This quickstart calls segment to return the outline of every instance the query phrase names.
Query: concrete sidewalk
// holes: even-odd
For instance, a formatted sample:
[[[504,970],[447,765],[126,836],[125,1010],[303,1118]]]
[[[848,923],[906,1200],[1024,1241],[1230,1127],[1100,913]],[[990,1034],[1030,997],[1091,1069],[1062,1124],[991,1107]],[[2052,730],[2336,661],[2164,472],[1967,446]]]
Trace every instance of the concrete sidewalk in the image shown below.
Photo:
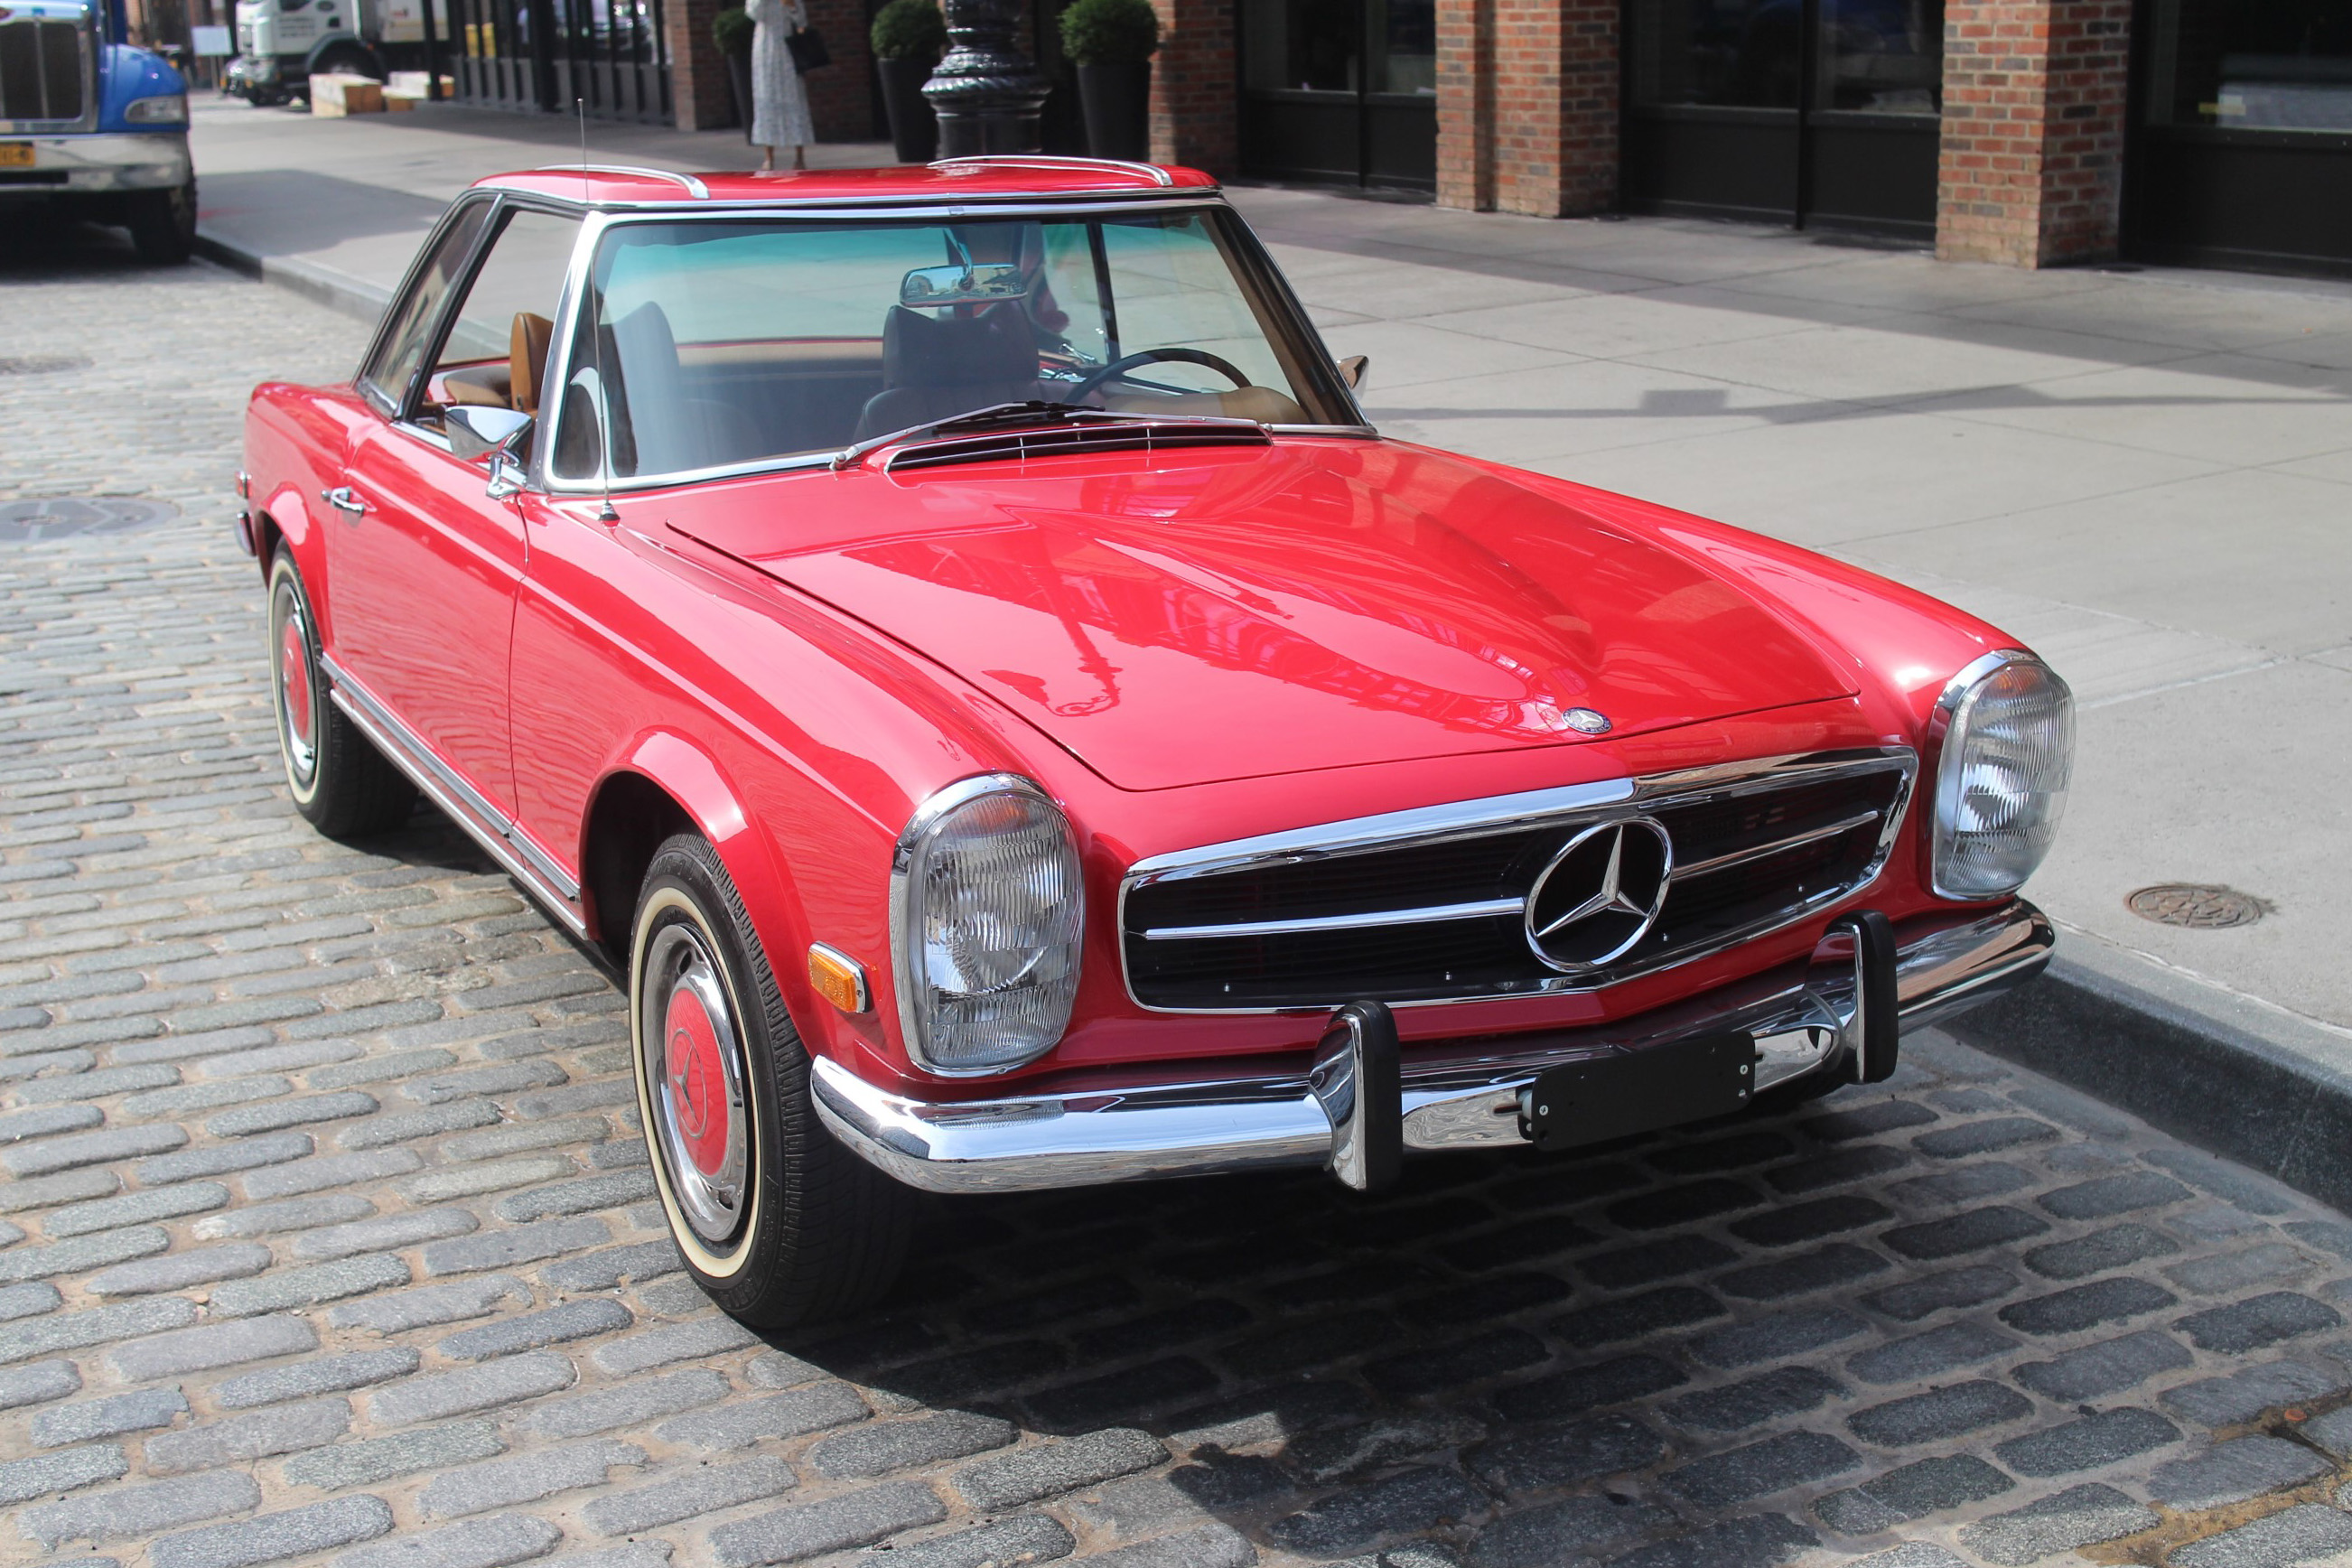
[[[1552,222],[1247,187],[1233,196],[1267,239],[1338,353],[1370,354],[1370,410],[1385,431],[1654,499],[1839,554],[1982,613],[2051,657],[2083,700],[2081,760],[2061,847],[2031,891],[2077,933],[2073,961],[2170,993],[2176,1004],[2293,1041],[2336,1074],[2352,1074],[2352,905],[2341,887],[2352,853],[2352,287],[2203,274],[2086,270],[2021,273],[1769,230],[1666,220]],[[207,238],[217,253],[360,304],[393,284],[446,197],[480,174],[576,158],[572,123],[432,105],[412,117],[334,121],[204,102],[194,129]],[[2184,930],[2148,923],[2125,907],[2135,889],[2167,881],[2229,884],[2271,902],[2266,919],[2238,930]],[[687,133],[591,123],[591,161],[743,169],[755,161],[736,132]],[[876,163],[887,148],[817,148],[826,164]]]

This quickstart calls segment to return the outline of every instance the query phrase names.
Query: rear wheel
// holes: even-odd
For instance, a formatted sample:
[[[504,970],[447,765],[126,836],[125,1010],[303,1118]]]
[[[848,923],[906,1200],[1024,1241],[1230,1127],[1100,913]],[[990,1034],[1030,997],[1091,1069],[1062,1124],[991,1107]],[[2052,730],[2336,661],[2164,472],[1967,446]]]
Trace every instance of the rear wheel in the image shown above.
[[[329,698],[314,617],[291,552],[281,544],[273,559],[269,583],[269,627],[273,705],[287,780],[298,810],[326,836],[339,837],[368,835],[398,826],[415,808],[415,790]]]
[[[821,1126],[808,1091],[809,1061],[739,895],[714,849],[697,835],[678,835],[656,851],[641,887],[630,944],[630,1011],[639,1109],[669,1230],[695,1279],[720,1308],[752,1328],[770,1330],[845,1312],[883,1294],[897,1277],[905,1257],[913,1194],[847,1151]]]
[[[138,257],[149,265],[177,265],[185,263],[193,253],[196,222],[196,195],[194,182],[179,188],[137,192],[129,198],[128,225]]]

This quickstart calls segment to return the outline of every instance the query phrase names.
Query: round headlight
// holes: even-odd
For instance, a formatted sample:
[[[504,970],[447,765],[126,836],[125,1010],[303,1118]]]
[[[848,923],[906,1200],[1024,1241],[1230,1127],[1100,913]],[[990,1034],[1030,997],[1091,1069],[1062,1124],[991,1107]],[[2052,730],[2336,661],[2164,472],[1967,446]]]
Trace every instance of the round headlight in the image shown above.
[[[1937,704],[1942,740],[1934,805],[1932,877],[1935,893],[1948,899],[1984,900],[2013,894],[2041,863],[2053,840],[2070,780],[2074,734],[2073,699],[2064,682],[2032,654],[2005,649],[1975,661],[1955,677]]]
[[[961,1076],[1004,1071],[1033,1059],[1055,1045],[1067,1026],[1078,984],[1083,931],[1083,889],[1076,847],[1066,816],[1034,783],[997,773],[961,781],[937,793],[919,808],[897,846],[892,883],[894,968],[903,1037],[915,1065],[936,1074]]]

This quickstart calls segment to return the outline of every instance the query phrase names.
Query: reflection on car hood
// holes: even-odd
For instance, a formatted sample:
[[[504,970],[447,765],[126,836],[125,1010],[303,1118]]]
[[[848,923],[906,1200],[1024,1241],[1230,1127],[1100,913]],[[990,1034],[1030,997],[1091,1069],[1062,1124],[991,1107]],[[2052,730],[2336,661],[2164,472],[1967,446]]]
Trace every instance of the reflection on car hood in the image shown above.
[[[786,477],[695,496],[671,513],[670,525],[860,618],[987,688],[1114,784],[1145,790],[1288,771],[1582,742],[1567,710],[1597,710],[1616,737],[1803,701],[1853,695],[1854,686],[1780,617],[1731,583],[1630,530],[1464,461],[1393,443],[1298,440],[1255,450],[971,466],[896,479],[870,472]]]

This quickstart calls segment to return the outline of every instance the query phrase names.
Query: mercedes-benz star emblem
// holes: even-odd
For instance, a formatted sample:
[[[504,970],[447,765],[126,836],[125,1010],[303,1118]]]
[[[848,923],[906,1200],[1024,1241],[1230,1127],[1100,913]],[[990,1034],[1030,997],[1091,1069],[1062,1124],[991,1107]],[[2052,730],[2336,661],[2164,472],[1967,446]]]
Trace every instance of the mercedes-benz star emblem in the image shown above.
[[[1650,931],[1664,903],[1672,871],[1672,846],[1665,829],[1652,818],[1637,816],[1597,824],[1580,832],[1563,846],[1537,879],[1527,899],[1523,927],[1530,948],[1546,965],[1565,973],[1585,973],[1604,965],[1627,952]]]

